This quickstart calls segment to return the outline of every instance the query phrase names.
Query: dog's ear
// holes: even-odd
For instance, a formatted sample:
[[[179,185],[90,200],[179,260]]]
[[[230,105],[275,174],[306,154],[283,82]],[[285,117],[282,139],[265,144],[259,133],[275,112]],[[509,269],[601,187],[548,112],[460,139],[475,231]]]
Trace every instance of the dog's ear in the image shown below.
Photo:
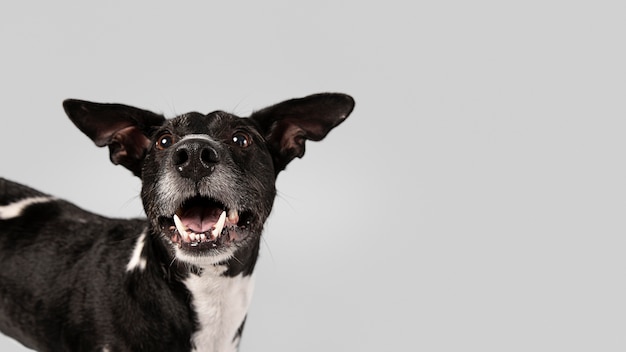
[[[133,172],[136,176],[141,177],[141,167],[142,161],[150,147],[150,137],[153,130],[162,125],[165,120],[164,116],[152,112],[129,106],[118,104],[105,104],[71,99],[63,101],[63,106],[71,121],[99,147],[108,146],[111,160],[114,164],[120,164]]]
[[[352,97],[344,94],[334,93],[323,93],[285,101],[253,113],[250,117],[258,123],[265,138],[269,149],[273,157],[276,174],[285,169],[286,165],[296,157],[303,157],[305,150],[305,140],[319,141],[323,139],[331,130],[345,120],[353,110],[355,102]]]

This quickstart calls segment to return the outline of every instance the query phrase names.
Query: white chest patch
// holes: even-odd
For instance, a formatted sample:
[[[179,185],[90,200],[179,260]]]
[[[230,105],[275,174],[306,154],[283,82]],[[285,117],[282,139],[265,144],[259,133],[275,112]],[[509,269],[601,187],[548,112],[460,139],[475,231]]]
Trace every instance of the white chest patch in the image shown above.
[[[41,196],[36,197],[26,198],[0,207],[0,219],[5,220],[13,218],[20,216],[23,210],[29,206],[34,204],[41,203],[50,202],[56,199],[52,197]]]
[[[195,352],[236,352],[239,341],[235,337],[239,328],[245,319],[251,300],[254,283],[252,276],[225,277],[220,275],[226,268],[222,266],[205,268],[201,276],[193,275],[184,282],[192,295],[192,303],[199,322],[199,328],[192,337]]]

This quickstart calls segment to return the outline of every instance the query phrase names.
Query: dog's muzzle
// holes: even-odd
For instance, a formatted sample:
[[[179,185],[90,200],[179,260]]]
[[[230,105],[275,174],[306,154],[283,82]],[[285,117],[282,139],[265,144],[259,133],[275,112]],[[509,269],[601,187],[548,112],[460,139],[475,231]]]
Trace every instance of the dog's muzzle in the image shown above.
[[[221,161],[220,155],[212,140],[204,135],[191,135],[186,137],[174,146],[170,158],[172,170],[180,178],[177,186],[178,192],[171,192],[170,197],[162,199],[167,202],[172,202],[170,209],[174,212],[163,214],[159,219],[159,224],[164,234],[178,248],[195,253],[217,249],[225,249],[246,239],[251,232],[251,224],[254,218],[252,212],[233,204],[232,200],[228,200],[222,195],[228,183],[215,182],[212,178],[219,178],[215,171]]]

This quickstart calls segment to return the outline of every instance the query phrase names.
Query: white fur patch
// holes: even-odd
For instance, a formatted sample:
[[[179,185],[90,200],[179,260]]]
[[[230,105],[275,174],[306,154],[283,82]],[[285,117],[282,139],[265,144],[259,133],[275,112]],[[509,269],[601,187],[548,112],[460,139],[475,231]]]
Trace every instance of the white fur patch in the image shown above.
[[[185,136],[179,141],[181,141],[189,139],[200,139],[212,142],[214,142],[216,141],[209,136],[210,135],[204,134],[189,134]]]
[[[142,256],[143,249],[145,244],[145,239],[147,231],[148,230],[144,230],[141,234],[137,240],[129,262],[128,262],[126,271],[129,272],[138,269],[142,271],[146,268],[147,262],[146,258]]]
[[[17,217],[21,215],[24,209],[31,205],[41,203],[50,202],[56,199],[52,197],[40,196],[37,197],[26,198],[0,207],[0,219],[5,220]]]
[[[201,275],[192,275],[184,282],[192,295],[192,304],[198,318],[199,330],[193,334],[192,339],[194,346],[194,352],[237,352],[239,339],[235,339],[238,330],[245,318],[251,301],[254,282],[252,276],[225,277],[220,275],[226,270],[224,266],[206,267]]]

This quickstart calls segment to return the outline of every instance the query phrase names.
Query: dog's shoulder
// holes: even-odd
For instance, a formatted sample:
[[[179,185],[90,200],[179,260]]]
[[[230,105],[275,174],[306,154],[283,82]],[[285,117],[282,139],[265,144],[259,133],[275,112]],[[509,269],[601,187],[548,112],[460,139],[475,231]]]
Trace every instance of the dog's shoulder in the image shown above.
[[[139,232],[145,225],[145,220],[141,219],[128,220],[112,219],[89,212],[65,200],[52,196],[16,182],[0,178],[0,232],[13,230],[29,234],[24,236],[31,236],[48,232],[52,234],[56,231],[41,231],[50,228],[56,227],[67,230],[78,230],[87,234],[92,230],[100,232],[119,227],[128,228],[130,233]],[[24,230],[32,228],[32,233]],[[125,233],[128,231],[112,231],[116,232]],[[133,231],[134,227],[138,230]]]
[[[24,199],[35,198],[44,198],[49,196],[43,193],[21,184],[8,180],[4,178],[0,178],[0,206],[5,206],[16,202]]]
[[[51,208],[50,206],[41,207],[40,204],[49,204],[57,201],[56,198],[21,184],[2,178],[0,178],[0,221],[5,220],[7,221],[24,217],[27,211],[36,208],[36,209]]]
[[[46,218],[53,213],[57,215],[63,214],[64,210],[81,213],[88,213],[78,208],[74,209],[66,209],[76,207],[70,203],[22,184],[2,178],[0,178],[0,220],[11,220],[27,218],[33,218],[34,215],[38,215],[38,219],[42,221]]]

